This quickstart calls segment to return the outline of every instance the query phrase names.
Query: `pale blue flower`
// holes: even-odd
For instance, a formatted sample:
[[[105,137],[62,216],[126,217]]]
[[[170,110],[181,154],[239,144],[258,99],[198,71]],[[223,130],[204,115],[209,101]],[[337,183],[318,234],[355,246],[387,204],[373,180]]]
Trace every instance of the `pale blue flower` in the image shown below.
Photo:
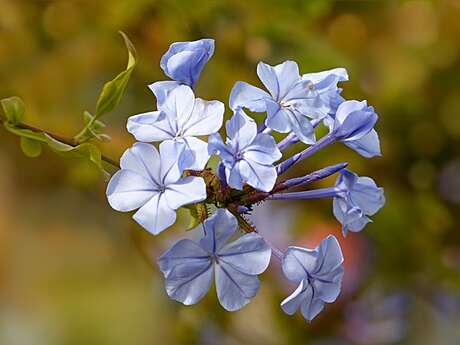
[[[286,314],[293,315],[299,308],[302,315],[306,320],[310,321],[322,311],[325,303],[331,303],[335,301],[339,294],[341,289],[341,284],[344,271],[343,266],[343,255],[337,240],[334,236],[330,235],[322,240],[318,247],[313,250],[299,247],[289,247],[286,252],[282,260],[282,266],[285,276],[290,280],[298,284],[297,289],[281,303],[281,307]]]
[[[323,118],[330,112],[337,96],[337,82],[348,79],[346,70],[342,68],[316,73],[306,74],[300,77],[297,64],[292,61],[287,61],[274,67],[261,62],[257,66],[257,74],[269,93],[244,82],[237,82],[233,88],[230,97],[230,105],[232,109],[242,106],[256,112],[267,112],[266,126],[276,131],[283,133],[293,132],[300,140],[308,144],[313,144],[315,140],[314,127],[308,118]]]
[[[350,139],[343,141],[345,145],[351,148],[363,156],[369,158],[381,155],[380,147],[380,143],[378,135],[375,129],[371,129],[368,133],[358,139],[350,140]],[[336,104],[332,108],[337,110],[328,114],[323,120],[324,124],[332,131],[334,130],[334,126],[336,126],[336,113],[339,107],[345,101],[338,93],[334,99],[333,98],[332,104]],[[356,101],[349,101],[353,103],[354,109],[364,109],[369,113],[373,112],[373,108],[369,107],[363,106],[363,102],[360,103]],[[350,112],[355,111],[343,106],[340,112],[340,116],[345,116],[345,111]],[[372,115],[372,121],[374,118]]]
[[[121,169],[113,175],[108,185],[106,192],[110,206],[118,211],[126,212],[138,209],[132,218],[152,234],[158,234],[173,224],[176,219],[176,209],[182,206],[206,200],[206,186],[202,178],[190,176],[182,177],[183,171],[181,166],[184,144],[171,141],[161,143],[159,153],[153,145],[144,143],[136,143],[121,156],[120,163]]]
[[[224,106],[222,102],[216,101],[206,101],[199,98],[195,98],[193,91],[190,87],[184,85],[180,85],[170,91],[164,102],[159,106],[158,111],[149,112],[132,116],[128,120],[127,129],[138,141],[147,142],[152,142],[168,140],[173,140],[177,142],[184,142],[187,159],[185,163],[186,168],[194,170],[202,170],[205,166],[209,158],[207,143],[196,137],[201,136],[209,135],[218,131],[222,125],[224,110]]]
[[[214,53],[214,39],[199,39],[201,40],[186,42],[176,42],[171,45],[166,53],[162,57],[160,61],[160,65],[166,75],[175,81],[193,87],[199,78],[204,67]]]
[[[191,305],[200,301],[208,291],[212,282],[214,271],[217,294],[220,303],[227,311],[233,311],[243,308],[256,294],[260,284],[257,275],[265,271],[270,261],[271,250],[260,235],[254,232],[240,237],[231,243],[227,241],[235,234],[238,224],[236,219],[227,209],[218,209],[216,213],[203,223],[204,236],[198,243],[188,239],[180,240],[159,258],[158,263],[166,279],[166,291],[169,297],[186,305]]]
[[[372,106],[368,106],[366,101],[360,101],[351,100],[349,101],[345,101],[339,105],[334,118],[334,122],[332,126],[331,131],[336,139],[346,143],[355,142],[362,139],[371,132],[378,118]]]
[[[341,171],[336,183],[336,189],[341,191],[333,198],[333,211],[334,215],[341,223],[344,236],[347,234],[348,230],[355,232],[361,231],[367,223],[371,221],[368,217],[374,215],[384,205],[385,201],[383,188],[378,187],[372,179],[368,177],[360,177],[354,173],[345,169]]]
[[[335,113],[339,104],[343,102],[344,99],[340,96],[341,89],[337,87],[338,82],[347,81],[348,79],[348,75],[346,69],[342,68],[335,68],[333,69],[314,73],[310,73],[302,75],[301,79],[308,82],[308,88],[310,95],[310,101],[305,103],[306,109],[302,110],[307,113],[309,116],[320,119],[328,116],[328,114]]]
[[[228,185],[233,188],[242,190],[244,184],[248,184],[256,189],[267,192],[271,190],[276,182],[277,176],[276,170],[273,163],[280,159],[282,155],[278,149],[275,141],[273,137],[267,134],[257,133],[257,124],[239,107],[230,120],[226,124],[227,138],[225,144],[220,135],[217,133],[209,137],[209,154],[217,153],[219,154],[225,167],[225,173]]]
[[[359,139],[350,141],[345,141],[344,144],[352,149],[364,157],[371,158],[377,156],[381,156],[380,141],[377,133],[375,129],[372,129],[369,133]]]

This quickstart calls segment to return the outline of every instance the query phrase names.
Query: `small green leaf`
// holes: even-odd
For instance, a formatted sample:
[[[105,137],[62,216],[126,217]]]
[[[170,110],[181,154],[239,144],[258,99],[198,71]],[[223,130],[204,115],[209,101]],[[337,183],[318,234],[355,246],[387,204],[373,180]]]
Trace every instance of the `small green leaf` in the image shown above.
[[[96,108],[96,112],[94,118],[96,119],[104,114],[113,110],[119,103],[123,95],[130,77],[134,68],[136,64],[136,53],[133,45],[129,39],[124,33],[120,32],[125,42],[128,52],[128,61],[126,69],[119,74],[112,80],[108,82],[104,85],[101,93],[97,102]]]
[[[13,124],[17,124],[21,122],[23,118],[25,111],[25,106],[21,98],[14,96],[13,97],[2,99],[1,102],[3,110],[8,121]]]
[[[83,114],[83,121],[85,125],[87,125],[91,123],[93,121],[93,117],[91,113],[87,111],[84,111]]]
[[[21,137],[23,137],[35,140],[41,142],[46,143],[47,141],[43,133],[41,132],[35,132],[31,130],[27,129],[18,128],[13,125],[8,123],[4,123],[4,127],[10,132]]]
[[[120,34],[123,38],[128,51],[128,61],[126,70],[127,69],[128,69],[135,66],[136,62],[136,50],[134,46],[128,37],[123,31],[119,31]]]
[[[31,158],[39,157],[42,151],[42,145],[39,141],[25,137],[21,137],[20,140],[20,146],[22,150],[25,155]]]
[[[93,163],[103,174],[106,179],[110,178],[110,174],[104,169],[103,165],[102,156],[101,152],[98,147],[90,143],[84,143],[74,147],[61,142],[53,138],[46,134],[44,134],[47,141],[48,146],[54,151],[60,154],[64,157],[69,158],[80,158],[87,159]]]

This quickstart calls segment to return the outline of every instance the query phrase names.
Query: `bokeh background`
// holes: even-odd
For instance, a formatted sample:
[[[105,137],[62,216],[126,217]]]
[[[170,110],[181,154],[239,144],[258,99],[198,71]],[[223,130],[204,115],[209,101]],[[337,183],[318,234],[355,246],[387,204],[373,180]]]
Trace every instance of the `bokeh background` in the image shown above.
[[[186,308],[167,298],[155,259],[176,238],[184,237],[185,214],[175,227],[153,238],[126,215],[110,210],[105,199],[105,182],[96,169],[84,162],[64,160],[47,150],[39,159],[26,158],[19,149],[18,138],[0,129],[0,345],[249,344],[380,345],[386,344],[449,345],[460,344],[460,144],[460,0],[419,1],[195,0],[64,0],[60,1],[0,0],[0,98],[18,95],[27,103],[26,122],[70,137],[81,129],[83,110],[93,110],[101,85],[121,71],[126,62],[126,51],[117,30],[126,31],[138,50],[139,62],[120,107],[104,118],[113,141],[100,145],[105,153],[117,159],[133,141],[124,128],[129,115],[153,109],[156,101],[145,85],[164,78],[158,61],[171,42],[209,37],[216,39],[216,51],[196,86],[199,97],[226,101],[236,79],[258,84],[255,68],[260,59],[273,65],[288,59],[297,60],[303,73],[346,66],[352,80],[343,84],[345,98],[367,99],[381,116],[378,125],[384,157],[366,160],[340,144],[328,148],[297,167],[295,176],[335,162],[348,161],[351,169],[362,175],[371,176],[386,190],[387,203],[363,232],[341,239],[346,263],[345,283],[341,297],[309,325],[298,315],[290,317],[282,313],[278,304],[292,289],[281,276],[277,262],[262,276],[263,284],[257,297],[240,312],[228,313],[218,306],[214,290],[198,305]],[[310,202],[263,204],[254,217],[260,231],[283,247],[292,244],[313,246],[329,233],[339,235],[339,227],[332,215],[330,199]],[[316,186],[330,186],[332,178]]]

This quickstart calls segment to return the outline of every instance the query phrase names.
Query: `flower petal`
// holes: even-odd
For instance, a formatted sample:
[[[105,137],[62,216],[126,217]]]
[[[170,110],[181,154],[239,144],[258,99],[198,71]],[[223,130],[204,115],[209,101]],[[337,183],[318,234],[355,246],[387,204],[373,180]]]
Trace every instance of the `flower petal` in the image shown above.
[[[163,194],[161,193],[155,195],[132,216],[134,220],[148,231],[154,235],[158,234],[170,226],[175,223],[176,217],[176,212],[170,208]]]
[[[171,127],[172,127],[176,135],[181,133],[183,129],[184,124],[188,121],[192,113],[195,101],[195,97],[192,89],[188,86],[184,85],[180,85],[170,91],[165,101],[158,109],[164,112],[171,123]]]
[[[384,205],[385,201],[384,193],[383,188],[378,187],[372,179],[368,177],[359,177],[354,185],[350,195],[351,200],[367,215],[372,216]]]
[[[226,145],[225,144],[222,139],[221,135],[218,133],[217,133],[210,135],[208,138],[208,152],[210,155],[214,154],[218,154],[221,158],[223,160],[232,162],[233,160],[233,154],[230,150],[230,146]]]
[[[230,138],[237,151],[243,150],[246,147],[253,141],[257,134],[257,125],[254,120],[247,115],[242,109],[243,108],[238,108],[234,113],[230,120],[226,122],[226,130],[228,138]]]
[[[313,287],[316,293],[316,297],[327,303],[331,303],[335,301],[340,293],[341,289],[341,284],[344,270],[341,266],[334,274],[334,275],[330,281],[317,279],[313,281]]]
[[[231,187],[238,190],[242,190],[245,182],[245,178],[242,175],[240,171],[240,165],[241,165],[243,161],[235,161],[237,162],[232,162],[232,164],[230,167],[226,165],[226,170],[227,184]]]
[[[245,274],[235,269],[230,265],[220,261],[219,264],[215,264],[216,286],[218,299],[223,308],[229,311],[235,311],[240,309],[249,303],[252,298],[256,295],[260,285],[259,279],[255,276]]]
[[[161,169],[160,176],[161,184],[164,186],[177,182],[180,178],[182,176],[184,163],[183,159],[184,157],[182,154],[185,148],[184,142],[180,141],[175,141],[169,140],[161,143],[160,145]]]
[[[261,62],[257,65],[257,73],[260,79],[272,96],[275,101],[280,101],[287,95],[290,90],[300,79],[297,63],[293,61],[286,61],[274,67]]]
[[[193,305],[200,301],[206,294],[208,292],[212,282],[212,262],[209,258],[208,260],[190,261],[186,263],[175,266],[166,276],[166,291],[169,297],[186,305]]]
[[[308,294],[307,289],[311,294],[312,290],[308,284],[306,280],[301,280],[298,286],[294,292],[281,302],[281,307],[284,312],[289,315],[294,315],[301,305],[304,300]]]
[[[373,128],[370,132],[359,139],[354,141],[348,141],[344,142],[344,144],[357,152],[364,157],[369,158],[376,156],[380,156],[381,154],[379,138],[377,133]]]
[[[219,101],[207,101],[197,98],[194,104],[193,110],[190,117],[182,126],[184,136],[196,136],[209,135],[217,132],[221,128],[223,120],[224,110],[224,104]]]
[[[160,256],[158,260],[158,264],[165,277],[167,277],[174,267],[180,265],[186,265],[192,262],[195,263],[203,263],[204,261],[209,262],[210,258],[209,254],[205,251],[195,242],[191,240],[187,239],[183,239],[174,244],[171,248]]]
[[[238,164],[233,169],[237,169],[244,182],[257,189],[261,191],[268,192],[272,190],[276,182],[277,176],[276,168],[272,165],[266,165],[260,164],[247,158],[244,159],[238,162]]]
[[[272,97],[268,93],[261,89],[251,85],[245,82],[237,81],[231,91],[229,103],[232,110],[235,110],[239,107],[244,107],[254,112],[262,112],[266,111],[265,99]]]
[[[255,275],[260,274],[265,271],[269,264],[271,255],[271,248],[258,233],[251,233],[245,235],[234,241],[226,245],[217,253],[220,261],[224,262],[230,265],[234,268],[243,273],[251,275]]]
[[[291,126],[290,115],[285,109],[280,107],[281,106],[277,103],[270,100],[266,101],[267,110],[267,114],[266,123],[267,127],[278,132],[282,133],[286,133],[291,131]]]
[[[280,159],[282,155],[278,148],[274,138],[270,135],[266,134],[259,134],[250,145],[244,151],[244,157],[258,163],[267,165],[272,164]]]
[[[131,211],[140,207],[150,200],[158,191],[155,190],[156,186],[149,180],[137,173],[129,170],[118,170],[111,178],[107,187],[106,193],[110,206],[115,210],[124,212]]]
[[[335,118],[334,128],[336,139],[344,141],[352,141],[359,140],[371,131],[378,118],[372,107],[367,107],[366,101],[359,102],[357,101],[345,101],[339,105]]]
[[[303,301],[301,305],[301,313],[304,318],[308,321],[312,321],[324,308],[324,302],[317,298],[308,298],[309,296],[303,300]]]
[[[230,213],[227,209],[219,208],[214,215],[204,221],[203,226],[206,235],[200,240],[200,246],[205,250],[210,253],[215,253],[221,249],[224,246],[226,241],[234,234],[238,226],[236,218]]]
[[[317,264],[314,271],[310,272],[319,277],[330,272],[334,271],[342,265],[343,261],[343,255],[339,244],[337,240],[332,234],[323,239],[318,247],[318,253]]]
[[[154,145],[143,143],[135,143],[131,148],[125,151],[120,159],[120,163],[121,169],[133,171],[141,175],[145,178],[152,181],[155,186],[160,184],[160,156]]]
[[[194,137],[187,137],[183,139],[183,141],[186,147],[183,155],[182,164],[182,168],[185,170],[189,169],[192,170],[203,170],[208,162],[210,156],[208,152],[208,144],[204,141]]]
[[[309,275],[316,267],[317,262],[318,258],[318,252],[315,250],[311,250],[306,248],[290,246],[286,251],[282,260],[282,266],[283,272],[286,278],[294,282],[299,283]]]
[[[307,144],[311,145],[315,143],[315,133],[314,128],[308,118],[299,112],[294,109],[287,109],[286,112],[288,115],[291,124],[291,128],[293,132],[297,137],[298,139]]]
[[[171,122],[168,118],[166,114],[160,111],[155,111],[132,116],[128,118],[127,127],[128,132],[132,134],[138,141],[147,142],[152,142],[161,141],[174,138],[176,134],[176,130],[171,126]]]
[[[167,97],[171,90],[182,84],[176,81],[158,81],[148,85],[149,89],[153,92],[157,100],[157,107],[160,107],[165,101]]]
[[[174,210],[185,205],[195,203],[202,201],[206,199],[206,186],[204,180],[200,177],[191,176],[187,176],[182,178],[177,182],[173,184],[169,184],[166,188],[164,195],[170,208]]]

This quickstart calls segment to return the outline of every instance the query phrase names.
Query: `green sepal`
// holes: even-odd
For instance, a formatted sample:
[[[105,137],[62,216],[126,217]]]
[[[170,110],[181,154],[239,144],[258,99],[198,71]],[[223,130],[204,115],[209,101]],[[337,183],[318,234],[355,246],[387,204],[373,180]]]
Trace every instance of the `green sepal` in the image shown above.
[[[35,158],[41,155],[42,150],[42,146],[41,142],[34,139],[31,139],[27,137],[22,136],[21,138],[20,136],[20,146],[23,152],[26,156],[31,158]]]
[[[208,213],[207,205],[204,203],[197,203],[199,204],[194,204],[186,206],[185,208],[189,210],[190,216],[189,224],[188,225],[186,229],[186,231],[192,230],[194,229],[205,221],[209,214]]]
[[[21,122],[23,118],[25,111],[25,107],[24,103],[21,98],[16,96],[11,97],[7,98],[1,100],[2,107],[8,122],[15,125]]]

